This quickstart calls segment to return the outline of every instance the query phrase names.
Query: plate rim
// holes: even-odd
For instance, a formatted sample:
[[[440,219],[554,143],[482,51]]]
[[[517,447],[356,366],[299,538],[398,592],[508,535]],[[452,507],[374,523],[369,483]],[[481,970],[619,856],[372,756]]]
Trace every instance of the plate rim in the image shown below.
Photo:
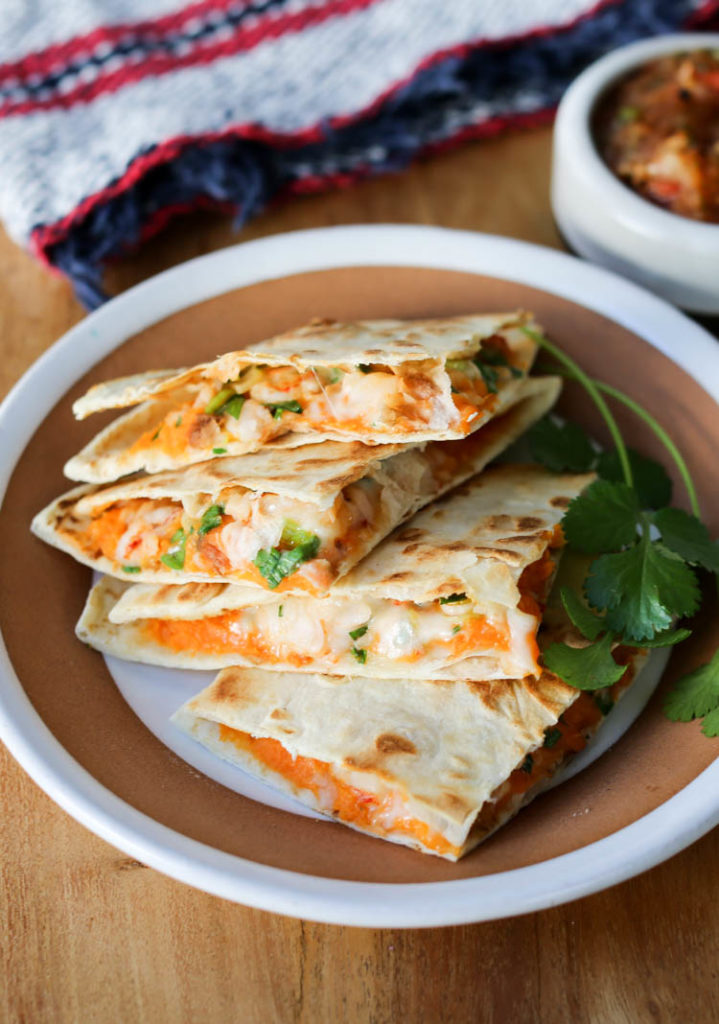
[[[614,885],[671,857],[719,823],[719,761],[715,761],[669,800],[635,822],[595,842],[555,858],[505,872],[461,880],[420,883],[367,883],[302,874],[250,861],[182,835],[132,807],[97,781],[56,740],[30,702],[15,672],[0,633],[0,737],[21,766],[46,793],[76,820],[117,848],[176,880],[241,904],[309,920],[366,927],[435,927],[503,918],[555,906]],[[632,330],[682,368],[719,404],[719,348],[713,336],[663,300],[612,273],[557,250],[516,239],[431,226],[382,224],[342,226],[289,232],[231,246],[184,262],[135,286],[87,316],[43,353],[16,383],[0,407],[0,433],[6,440],[0,451],[0,498],[20,456],[49,406],[54,405],[77,379],[126,339],[173,313],[236,288],[306,272],[365,266],[425,267],[486,275],[531,286],[576,303]],[[45,403],[25,402],[38,377],[44,382]],[[682,351],[672,352],[672,338],[682,337]]]

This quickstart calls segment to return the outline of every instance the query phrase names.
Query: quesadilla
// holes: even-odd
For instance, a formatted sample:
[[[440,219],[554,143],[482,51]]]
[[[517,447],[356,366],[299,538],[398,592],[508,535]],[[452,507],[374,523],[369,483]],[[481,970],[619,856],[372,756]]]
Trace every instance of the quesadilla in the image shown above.
[[[226,668],[210,686],[176,712],[172,719],[175,725],[217,755],[297,799],[301,803],[354,829],[454,861],[473,849],[533,798],[572,754],[582,749],[601,723],[608,698],[617,699],[632,680],[641,659],[636,649],[616,648],[615,658],[628,669],[612,689],[595,695],[573,689],[546,671],[538,678],[489,682],[365,679],[267,672],[254,669]]]
[[[501,408],[500,396],[510,397],[532,364],[537,346],[521,328],[532,323],[527,314],[513,313],[415,321],[388,320],[345,323],[322,319],[244,350],[232,352],[189,369],[145,373],[96,385],[72,406],[79,419],[97,411],[140,405],[112,423],[64,467],[68,478],[101,484],[139,470],[157,472],[211,459],[214,454],[238,455],[256,451],[273,442],[292,447],[328,440],[358,440],[368,444],[411,443],[462,438],[487,422]]]
[[[79,638],[108,654],[161,665],[203,669],[234,665],[331,674],[357,674],[388,679],[405,678],[408,671],[421,678],[490,680],[538,673],[536,635],[563,541],[559,523],[569,502],[594,479],[593,474],[558,475],[536,466],[503,465],[490,468],[392,533],[322,597],[287,595],[224,583],[190,583],[180,586],[127,585],[107,577],[93,588],[78,626]]]
[[[464,440],[410,447],[395,445],[374,446],[331,441],[282,452],[267,450],[240,457],[217,459],[180,470],[103,486],[83,485],[61,497],[36,516],[31,527],[37,535],[91,567],[120,578],[157,583],[225,580],[273,590],[323,594],[395,527],[432,500],[478,472],[552,405],[561,386],[555,377],[522,380],[513,407]]]

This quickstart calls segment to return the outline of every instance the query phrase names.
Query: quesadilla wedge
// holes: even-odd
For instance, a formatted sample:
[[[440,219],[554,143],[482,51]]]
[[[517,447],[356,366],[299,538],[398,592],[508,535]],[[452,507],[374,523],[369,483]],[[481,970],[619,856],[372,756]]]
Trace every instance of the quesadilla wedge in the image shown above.
[[[500,397],[510,397],[532,364],[537,346],[520,327],[531,324],[528,314],[515,313],[414,321],[383,320],[350,323],[322,320],[186,370],[144,373],[96,385],[72,407],[78,419],[104,409],[140,406],[109,425],[64,467],[68,478],[101,484],[139,470],[157,472],[211,459],[214,454],[238,455],[255,451],[272,442],[291,447],[328,440],[358,440],[369,444],[410,443],[461,438],[479,428],[501,409]]]
[[[93,568],[120,578],[157,583],[225,580],[273,590],[323,594],[389,532],[435,498],[481,470],[554,403],[560,386],[555,377],[522,380],[515,405],[480,431],[460,441],[409,447],[396,445],[375,446],[331,441],[282,452],[267,450],[236,458],[217,459],[178,471],[142,477],[110,486],[84,485],[59,498],[34,518],[32,528],[37,535]]]
[[[217,755],[297,799],[301,803],[356,830],[455,861],[478,845],[542,790],[572,754],[582,749],[601,723],[608,699],[617,700],[633,679],[643,655],[632,648],[617,648],[613,656],[628,667],[618,683],[597,695],[573,689],[546,671],[538,678],[489,682],[366,679],[268,672],[239,668],[225,668],[211,685],[176,712],[172,719],[175,725]]]
[[[228,584],[189,583],[182,586],[127,585],[107,577],[93,588],[77,629],[80,639],[101,650],[124,658],[170,666],[204,669],[238,665],[306,672],[371,676],[388,679],[405,678],[409,670],[420,678],[490,680],[538,673],[536,635],[563,540],[559,523],[569,502],[594,479],[593,474],[558,475],[536,466],[501,465],[487,470],[392,533],[322,597],[288,595]]]

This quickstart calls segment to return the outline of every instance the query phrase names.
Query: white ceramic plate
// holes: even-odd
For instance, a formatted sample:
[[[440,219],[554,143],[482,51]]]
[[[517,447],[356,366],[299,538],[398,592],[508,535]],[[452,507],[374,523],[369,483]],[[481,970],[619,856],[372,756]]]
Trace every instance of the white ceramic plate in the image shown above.
[[[373,884],[333,879],[280,870],[233,856],[174,832],[120,800],[85,771],[54,738],[27,699],[3,646],[0,652],[0,735],[18,761],[45,791],[80,822],[133,857],[177,879],[229,899],[281,913],[328,922],[370,926],[438,926],[518,914],[564,902],[618,882],[672,855],[719,822],[719,767],[715,763],[664,804],[627,827],[571,853],[522,868],[481,877],[420,884]],[[692,375],[715,401],[719,401],[719,348],[708,334],[657,298],[607,272],[560,253],[508,239],[425,227],[378,226],[324,229],[279,236],[227,249],[184,264],[136,287],[88,317],[47,352],[18,383],[0,409],[0,487],[4,489],[17,459],[48,409],[99,359],[137,332],[176,311],[238,287],[306,271],[349,266],[417,266],[484,274],[537,287],[603,314],[640,335]],[[161,719],[169,705],[162,672],[154,685],[159,698],[143,708],[138,683],[150,669],[119,667],[110,658],[110,667],[127,699],[165,743],[169,734]],[[638,712],[654,684],[652,679],[642,684],[605,736],[612,741]],[[253,798],[278,801],[264,786]],[[245,793],[242,772],[229,783]]]

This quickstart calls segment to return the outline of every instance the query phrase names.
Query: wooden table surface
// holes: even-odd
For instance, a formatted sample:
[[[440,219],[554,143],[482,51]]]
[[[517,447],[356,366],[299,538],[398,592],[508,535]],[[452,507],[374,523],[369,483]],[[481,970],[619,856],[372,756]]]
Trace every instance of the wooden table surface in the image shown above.
[[[0,952],[0,1020],[30,1024],[84,1022],[309,1022],[535,1022],[623,1024],[719,1021],[719,870],[719,832],[714,832],[659,867],[613,889],[555,909],[499,922],[435,930],[387,931],[317,925],[244,908],[191,889],[133,861],[81,827],[39,790],[0,745]],[[241,233],[240,240],[301,228],[359,222],[411,222],[479,230],[560,246],[548,205],[550,132],[540,131],[472,145],[420,164],[406,174],[274,208]],[[0,240],[0,392],[4,392],[45,349],[84,315],[66,282],[49,275],[3,236]],[[199,216],[185,218],[111,271],[107,282],[114,293],[178,262],[239,240],[222,218]]]

